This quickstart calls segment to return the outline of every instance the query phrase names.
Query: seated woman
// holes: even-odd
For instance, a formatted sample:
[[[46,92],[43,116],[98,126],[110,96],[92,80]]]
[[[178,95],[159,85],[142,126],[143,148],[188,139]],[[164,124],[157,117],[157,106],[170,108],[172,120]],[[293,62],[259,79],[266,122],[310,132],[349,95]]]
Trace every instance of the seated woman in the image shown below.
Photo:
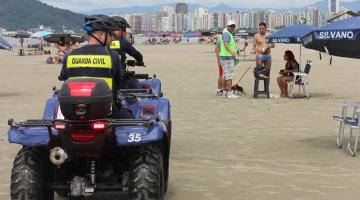
[[[54,64],[58,63],[62,63],[65,53],[66,50],[66,46],[64,44],[58,43],[60,44],[55,44],[55,48],[57,49],[57,53],[52,57],[52,60]]]
[[[298,72],[299,70],[299,65],[297,61],[295,59],[293,52],[289,50],[286,50],[284,56],[284,57],[285,62],[286,60],[285,69],[279,71],[280,76],[277,79],[278,84],[281,91],[281,97],[286,97],[288,96],[287,89],[287,82],[293,80],[293,72]]]

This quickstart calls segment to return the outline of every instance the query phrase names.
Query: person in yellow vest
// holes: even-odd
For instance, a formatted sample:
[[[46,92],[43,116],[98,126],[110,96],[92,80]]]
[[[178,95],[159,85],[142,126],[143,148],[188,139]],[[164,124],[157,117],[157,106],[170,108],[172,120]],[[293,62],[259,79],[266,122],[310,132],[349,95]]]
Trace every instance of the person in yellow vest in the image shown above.
[[[240,97],[231,92],[232,82],[234,78],[235,74],[235,61],[237,53],[237,49],[236,44],[234,37],[235,25],[235,20],[231,20],[227,22],[227,27],[223,30],[222,37],[220,45],[220,52],[219,57],[223,72],[223,78],[225,82],[225,97],[233,99],[234,98],[238,98]]]
[[[113,109],[113,117],[118,118],[131,118],[131,116],[126,109],[122,109],[116,102],[117,92],[121,87],[121,80],[122,66],[120,62],[119,55],[114,51],[110,50],[109,46],[113,39],[115,30],[117,29],[117,25],[110,16],[103,15],[96,15],[92,16],[86,17],[83,26],[88,35],[88,44],[82,47],[73,50],[65,56],[61,72],[60,73],[59,80],[65,80],[77,78],[92,78],[101,79],[105,81],[110,89],[112,90],[114,98]]]

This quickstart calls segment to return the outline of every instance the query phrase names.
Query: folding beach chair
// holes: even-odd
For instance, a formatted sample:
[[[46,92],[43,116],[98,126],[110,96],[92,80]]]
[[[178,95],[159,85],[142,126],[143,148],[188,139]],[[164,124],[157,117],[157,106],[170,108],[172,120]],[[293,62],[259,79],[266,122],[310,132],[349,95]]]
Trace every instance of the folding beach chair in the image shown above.
[[[351,131],[350,130],[350,135],[348,143],[348,151],[352,154],[350,155],[355,156],[356,154],[359,139],[360,125],[360,119],[359,121],[360,113],[360,109],[356,109],[355,112],[355,118],[353,119],[345,119],[344,122],[345,126],[349,127]],[[359,129],[357,130],[355,135],[354,137],[352,130],[354,129]],[[355,141],[354,139],[355,136]]]
[[[345,121],[349,122],[352,121],[356,121],[356,110],[360,108],[360,102],[349,101],[345,101],[342,105],[342,111],[340,116],[333,116],[333,119],[340,122],[336,143],[339,148],[342,148],[342,144],[344,136]],[[350,129],[350,135],[352,135],[352,129]],[[348,113],[349,109],[351,110],[352,108],[352,112]]]
[[[360,116],[360,102],[355,102],[347,101],[343,103],[342,115],[340,116],[334,116],[333,118],[341,123],[340,124],[337,140],[337,146],[341,149],[344,136],[344,131],[345,127],[346,127],[350,128],[350,132],[347,149],[353,157],[354,156],[356,155],[357,148],[359,140],[360,122],[359,118]],[[359,129],[359,132],[358,130],[354,136],[353,132],[353,129]],[[351,115],[348,115],[348,110],[352,108],[352,112]]]
[[[308,83],[307,79],[309,75],[312,64],[312,63],[309,59],[306,63],[305,67],[304,72],[293,72],[293,80],[289,81],[288,80],[287,86],[289,99],[290,98],[294,97],[293,90],[294,85],[299,85],[299,96],[300,94],[300,86],[302,86],[305,97],[309,98],[310,96],[308,88]]]

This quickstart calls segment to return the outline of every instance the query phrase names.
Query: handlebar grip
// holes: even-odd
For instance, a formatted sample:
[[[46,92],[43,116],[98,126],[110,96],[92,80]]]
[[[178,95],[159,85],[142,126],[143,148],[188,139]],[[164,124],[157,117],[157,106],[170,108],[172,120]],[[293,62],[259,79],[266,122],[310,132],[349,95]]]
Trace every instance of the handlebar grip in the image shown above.
[[[149,75],[147,74],[136,74],[135,73],[134,78],[139,79],[149,79]]]

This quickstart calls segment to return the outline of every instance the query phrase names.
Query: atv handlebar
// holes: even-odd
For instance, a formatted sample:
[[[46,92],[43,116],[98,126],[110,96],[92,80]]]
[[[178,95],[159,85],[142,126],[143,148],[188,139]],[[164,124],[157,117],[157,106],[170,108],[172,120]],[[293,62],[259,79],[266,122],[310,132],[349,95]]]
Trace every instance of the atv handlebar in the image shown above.
[[[139,62],[135,60],[127,60],[126,63],[127,66],[133,67],[137,66],[146,67],[144,63],[145,62]]]

